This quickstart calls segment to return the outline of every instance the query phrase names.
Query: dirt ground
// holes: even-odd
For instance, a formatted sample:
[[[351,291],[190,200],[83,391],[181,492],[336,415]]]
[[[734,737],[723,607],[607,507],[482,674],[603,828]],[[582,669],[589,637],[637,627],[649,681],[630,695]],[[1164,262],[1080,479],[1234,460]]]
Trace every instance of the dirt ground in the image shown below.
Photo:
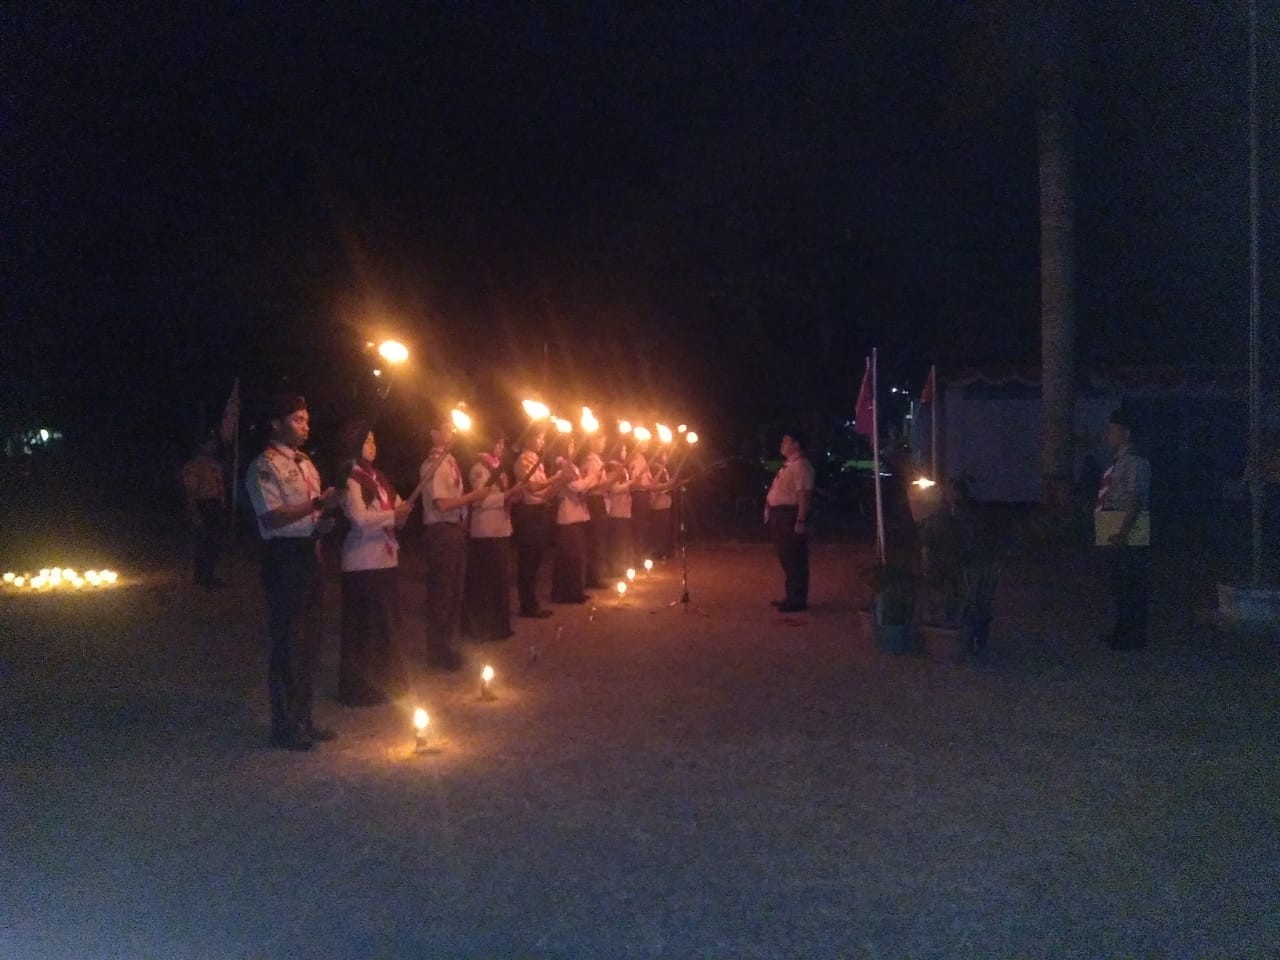
[[[168,959],[451,957],[1280,957],[1280,703],[1275,640],[1217,635],[1192,619],[1194,563],[1161,564],[1152,647],[1119,655],[1097,643],[1106,615],[1084,551],[1042,551],[1015,564],[1002,587],[990,653],[960,668],[877,653],[858,628],[864,546],[815,547],[811,612],[782,618],[766,602],[780,593],[780,572],[766,545],[723,545],[690,550],[690,609],[666,606],[682,594],[679,567],[665,566],[619,604],[610,597],[519,626],[514,640],[466,648],[470,668],[460,676],[425,673],[417,644],[421,598],[412,557],[404,569],[404,605],[419,701],[433,716],[430,750],[413,753],[409,702],[358,711],[333,702],[337,584],[318,716],[342,737],[303,756],[267,749],[262,600],[252,565],[237,565],[231,589],[209,595],[186,585],[185,562],[137,555],[120,564],[128,583],[108,594],[0,599],[0,815],[5,837],[0,863],[0,956]],[[495,701],[478,699],[478,669],[487,661],[497,669]]]

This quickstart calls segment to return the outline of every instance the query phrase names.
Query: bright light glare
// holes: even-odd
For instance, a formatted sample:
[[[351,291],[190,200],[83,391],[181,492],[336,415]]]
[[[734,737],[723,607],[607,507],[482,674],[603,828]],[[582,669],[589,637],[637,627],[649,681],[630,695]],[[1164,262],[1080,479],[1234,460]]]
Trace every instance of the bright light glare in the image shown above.
[[[627,568],[625,572],[626,579],[629,581],[634,581],[636,574],[636,570],[633,568]]]
[[[642,426],[635,427],[633,432],[636,439],[640,441],[647,441],[651,439],[652,434],[648,429]]]
[[[389,363],[396,365],[406,362],[410,353],[404,344],[394,340],[388,340],[382,342],[378,347],[378,353]]]
[[[547,419],[550,415],[549,407],[542,402],[530,399],[522,400],[522,406],[527,415],[530,419],[535,421]]]
[[[569,434],[572,430],[572,423],[566,419],[560,418],[554,418],[554,424],[558,432],[562,434]]]
[[[654,560],[647,558],[643,561],[643,565],[646,571],[652,571],[654,564]]]
[[[460,408],[454,408],[451,412],[452,423],[457,430],[462,431],[470,430],[472,423],[470,416]]]
[[[684,434],[688,429],[687,424],[682,423],[677,426],[677,433]]]
[[[657,424],[656,428],[660,442],[664,444],[669,444],[673,438],[673,434],[670,428],[662,424]]]
[[[695,445],[700,441],[697,433],[693,431],[688,431],[686,434],[686,440],[691,445]]]
[[[620,596],[624,595],[627,591],[627,585],[626,581],[617,581],[616,588],[617,592]]]
[[[599,427],[599,422],[593,414],[590,407],[584,406],[582,409],[582,414],[580,424],[584,433],[593,433],[597,431]]]
[[[494,678],[494,670],[492,666],[486,664],[482,671],[482,679],[484,683],[489,684]]]
[[[413,717],[413,724],[416,730],[420,733],[426,730],[429,724],[429,716],[427,711],[420,707],[415,709]]]
[[[921,477],[912,482],[912,485],[922,489],[927,489],[936,486],[936,481],[925,477]]]
[[[629,434],[632,430],[632,426],[630,422],[625,420],[618,421],[618,431],[622,434]]]

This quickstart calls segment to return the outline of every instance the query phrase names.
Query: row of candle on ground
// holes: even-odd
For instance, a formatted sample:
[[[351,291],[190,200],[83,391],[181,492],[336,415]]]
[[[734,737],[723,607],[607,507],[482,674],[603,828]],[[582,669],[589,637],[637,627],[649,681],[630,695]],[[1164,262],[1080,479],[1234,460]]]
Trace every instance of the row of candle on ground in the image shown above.
[[[4,584],[8,587],[37,590],[67,587],[78,589],[85,586],[100,587],[114,585],[118,580],[118,573],[108,569],[87,571],[82,575],[72,568],[41,568],[37,574],[5,572],[2,578]]]

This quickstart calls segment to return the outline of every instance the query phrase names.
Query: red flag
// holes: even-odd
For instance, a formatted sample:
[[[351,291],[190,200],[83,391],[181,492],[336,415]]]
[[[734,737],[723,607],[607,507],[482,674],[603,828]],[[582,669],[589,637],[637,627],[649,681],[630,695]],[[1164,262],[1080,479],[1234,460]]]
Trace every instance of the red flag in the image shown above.
[[[223,413],[220,425],[219,434],[222,441],[225,445],[230,445],[237,434],[239,429],[239,421],[240,405],[238,376],[234,382]]]
[[[936,366],[931,366],[930,371],[920,397],[920,404],[933,403],[935,398],[936,376]]]
[[[869,437],[873,435],[874,429],[874,402],[872,389],[871,370],[870,360],[868,360],[859,392],[856,405],[854,429],[856,433]]]

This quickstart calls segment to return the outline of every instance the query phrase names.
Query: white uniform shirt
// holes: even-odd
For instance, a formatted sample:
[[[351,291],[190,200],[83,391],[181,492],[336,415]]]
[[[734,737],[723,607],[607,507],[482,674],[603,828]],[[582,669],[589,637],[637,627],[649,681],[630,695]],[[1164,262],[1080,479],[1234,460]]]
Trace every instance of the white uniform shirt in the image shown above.
[[[504,538],[512,536],[512,526],[505,492],[495,485],[489,495],[479,502],[471,504],[470,513],[470,535],[473,539]],[[474,490],[490,482],[491,473],[488,466],[482,462],[478,462],[471,467],[470,480]]]
[[[647,461],[643,454],[636,452],[627,464],[627,470],[633,490],[637,492],[642,492],[652,485],[652,480]]]
[[[576,466],[570,463],[567,467],[569,481],[562,487],[557,512],[556,521],[558,525],[564,525],[589,521],[590,516],[586,501],[586,490],[595,483],[590,476],[582,474]]]
[[[815,487],[815,473],[811,462],[802,454],[786,462],[775,477],[767,495],[767,506],[798,506],[800,491],[813,491]]]
[[[673,505],[673,497],[670,489],[660,492],[656,492],[651,495],[651,509],[658,510],[671,509]],[[665,485],[670,478],[666,467],[664,465],[653,478],[655,485]]]
[[[603,478],[604,463],[601,457],[593,452],[586,455],[583,462],[583,474],[592,480],[587,495],[597,497],[602,497],[606,494],[604,488],[599,486]]]
[[[467,513],[466,506],[440,512],[435,506],[435,500],[460,498],[464,494],[462,476],[457,463],[452,454],[446,454],[424,488],[423,499],[423,513],[424,525],[446,522],[451,523],[461,523],[465,521]],[[433,463],[433,457],[429,456],[420,469],[420,479],[426,477],[430,471]],[[438,449],[432,454],[439,454]]]
[[[1108,511],[1126,511],[1136,504],[1139,510],[1148,510],[1151,473],[1149,461],[1137,453],[1132,444],[1125,444],[1116,452],[1114,464],[1104,474],[1101,486],[1097,509]]]
[[[540,461],[540,455],[531,449],[527,449],[522,451],[517,459],[514,470],[516,482],[528,480],[536,484],[546,482],[546,472]],[[526,486],[520,496],[520,503],[532,505],[539,505],[548,503],[554,493],[550,487],[533,492]]]
[[[246,488],[257,517],[260,535],[265,540],[277,538],[304,538],[313,536],[320,516],[319,512],[313,512],[289,524],[269,530],[263,525],[262,516],[280,507],[310,502],[321,493],[321,483],[318,471],[308,456],[300,451],[273,443],[251,462],[246,475]]]
[[[624,468],[620,473],[616,481],[606,487],[606,508],[609,516],[617,518],[631,518],[631,509],[632,503],[631,496],[630,481]]]
[[[379,483],[377,497],[372,504],[366,504],[362,485],[354,477],[347,480],[341,508],[351,524],[341,547],[341,569],[345,572],[385,569],[397,566],[399,546],[395,530],[394,506],[402,501],[396,492]]]

